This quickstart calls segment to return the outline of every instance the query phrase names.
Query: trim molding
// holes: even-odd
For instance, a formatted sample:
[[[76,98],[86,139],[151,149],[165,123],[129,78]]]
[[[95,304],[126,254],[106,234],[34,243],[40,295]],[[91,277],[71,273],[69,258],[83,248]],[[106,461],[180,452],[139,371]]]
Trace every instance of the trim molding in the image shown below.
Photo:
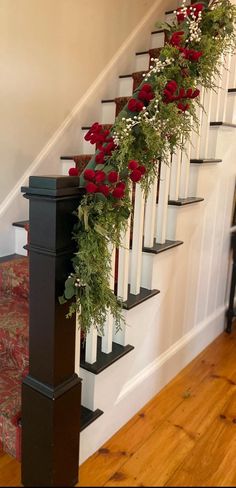
[[[153,5],[148,11],[137,26],[122,44],[110,61],[101,72],[100,74],[80,99],[73,109],[46,144],[41,151],[18,181],[6,198],[5,198],[0,206],[0,216],[4,214],[14,199],[19,193],[19,189],[27,183],[29,176],[34,175],[41,163],[56,144],[78,114],[84,107],[92,95],[98,91],[98,89],[108,77],[109,74],[125,53],[128,48],[138,37],[142,30],[155,14],[157,9],[161,6],[163,0],[156,0]]]
[[[204,341],[203,345],[201,340],[198,341],[199,346],[196,351],[194,347],[190,358],[186,356],[181,365],[181,368],[176,369],[176,374],[190,362],[221,333],[223,332],[222,322],[221,321],[222,317],[225,317],[226,306],[224,306],[219,308],[203,322],[186,334],[145,368],[129,381],[125,384],[121,392],[116,401],[116,405],[122,401],[144,382],[148,381],[151,376],[158,373],[161,368],[171,361],[175,361],[177,354],[180,353],[184,358],[183,349],[196,339],[199,339],[200,334],[204,332]],[[205,330],[212,326],[214,329],[207,334]],[[216,320],[220,320],[220,325],[215,324]],[[179,361],[176,362],[179,366]]]

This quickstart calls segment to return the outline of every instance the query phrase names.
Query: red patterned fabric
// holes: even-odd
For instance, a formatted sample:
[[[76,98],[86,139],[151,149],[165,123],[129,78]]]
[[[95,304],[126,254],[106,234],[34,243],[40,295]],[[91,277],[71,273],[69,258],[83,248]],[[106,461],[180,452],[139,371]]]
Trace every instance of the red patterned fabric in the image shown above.
[[[19,424],[21,404],[21,386],[22,376],[26,374],[28,369],[28,330],[29,308],[28,304],[29,286],[28,258],[22,257],[22,258],[0,263],[0,448],[18,459],[20,458],[20,428]]]

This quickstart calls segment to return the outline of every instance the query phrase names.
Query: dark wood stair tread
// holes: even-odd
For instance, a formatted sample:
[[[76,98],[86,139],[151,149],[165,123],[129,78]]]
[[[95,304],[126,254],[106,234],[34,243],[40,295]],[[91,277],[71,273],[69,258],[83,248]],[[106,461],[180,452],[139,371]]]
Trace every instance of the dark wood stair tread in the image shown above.
[[[101,350],[101,341],[102,341],[101,337],[98,337],[97,350],[97,361],[91,365],[85,361],[85,346],[81,346],[81,352],[80,367],[94,374],[99,374],[120,359],[130,352],[135,348],[131,345],[123,346],[113,342],[112,347],[112,352],[108,354],[103,353]]]
[[[123,308],[127,310],[130,310],[135,307],[139,305],[149,299],[154,297],[155,296],[160,293],[160,291],[155,289],[151,290],[149,290],[145,288],[140,288],[140,293],[136,295],[132,294],[130,291],[130,286],[129,284],[128,291],[128,299],[123,304]]]
[[[234,124],[227,122],[220,121],[216,121],[214,122],[210,122],[210,126],[219,126],[236,128],[236,124]]]
[[[204,201],[204,198],[196,197],[189,197],[184,199],[180,198],[177,200],[169,200],[168,203],[170,205],[179,206],[183,206],[192,204]]]
[[[228,91],[230,93],[236,93],[236,88],[229,88]]]
[[[211,164],[220,163],[222,162],[222,159],[206,158],[202,159],[191,159],[190,162],[192,164],[206,164],[213,163]]]
[[[143,246],[143,252],[151,253],[156,255],[157,254],[164,252],[168,250],[179,246],[184,244],[183,241],[178,241],[166,240],[165,243],[161,244],[158,243],[154,241],[154,246],[150,248]]]
[[[103,415],[103,411],[99,409],[97,409],[94,411],[91,410],[81,405],[81,409],[80,426],[80,432],[81,432],[98,418],[102,415]]]
[[[22,228],[26,228],[24,227],[29,224],[29,220],[23,220],[25,221],[14,222],[12,225],[16,227]]]

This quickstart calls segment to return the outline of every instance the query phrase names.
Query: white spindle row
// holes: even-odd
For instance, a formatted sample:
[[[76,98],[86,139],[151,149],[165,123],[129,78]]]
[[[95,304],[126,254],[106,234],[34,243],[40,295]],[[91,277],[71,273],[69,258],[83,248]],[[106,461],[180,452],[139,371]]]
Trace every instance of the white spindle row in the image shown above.
[[[142,267],[143,247],[152,249],[154,242],[162,244],[166,242],[167,236],[168,200],[186,199],[189,195],[189,185],[191,166],[190,159],[204,159],[214,156],[210,140],[212,131],[218,130],[210,127],[210,121],[223,122],[228,118],[227,122],[233,122],[236,118],[234,111],[235,102],[229,104],[230,95],[227,88],[236,88],[236,56],[227,55],[224,60],[224,65],[216,82],[219,88],[215,91],[200,88],[200,106],[196,109],[199,120],[199,130],[192,133],[190,140],[183,151],[179,149],[169,157],[170,164],[159,164],[159,174],[153,183],[146,202],[139,183],[129,197],[134,200],[132,220],[130,216],[127,228],[122,240],[122,244],[117,253],[115,249],[110,249],[112,260],[112,270],[110,284],[112,290],[117,290],[117,295],[125,301],[128,299],[129,293],[136,295],[140,294]],[[113,320],[109,313],[104,328],[104,335],[102,339],[102,353],[109,354],[112,350],[112,342],[125,344],[125,330],[115,334]],[[87,334],[85,358],[88,363],[94,363],[97,359],[97,348],[98,334],[95,327]],[[79,364],[79,353],[80,335],[77,330],[76,364]],[[118,277],[115,284],[115,269],[118,260]],[[232,94],[233,102],[236,98],[236,94]]]

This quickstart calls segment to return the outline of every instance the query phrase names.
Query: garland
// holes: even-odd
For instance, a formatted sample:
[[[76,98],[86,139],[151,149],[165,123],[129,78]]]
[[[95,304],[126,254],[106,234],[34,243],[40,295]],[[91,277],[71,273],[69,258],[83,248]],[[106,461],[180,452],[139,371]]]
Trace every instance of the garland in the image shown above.
[[[214,88],[214,79],[219,72],[221,55],[230,51],[235,44],[234,27],[236,16],[236,7],[231,4],[229,0],[214,0],[210,2],[203,1],[187,7],[184,0],[182,7],[176,11],[176,20],[171,24],[158,24],[158,28],[165,29],[166,41],[158,59],[151,59],[150,71],[144,75],[144,79],[116,120],[111,130],[106,130],[99,124],[95,122],[84,138],[96,147],[97,151],[81,177],[81,185],[85,186],[86,192],[77,211],[78,220],[73,237],[76,241],[78,249],[73,259],[73,272],[68,278],[65,284],[64,296],[59,298],[61,303],[73,299],[69,313],[69,317],[75,312],[79,312],[81,329],[86,332],[92,325],[96,326],[99,332],[103,332],[108,310],[113,315],[116,331],[123,326],[122,303],[110,289],[111,257],[109,243],[117,248],[121,245],[121,238],[126,229],[127,221],[131,211],[130,190],[132,186],[139,182],[146,196],[155,177],[158,173],[160,160],[168,163],[169,154],[175,152],[177,148],[183,148],[191,133],[192,129],[197,130],[196,108],[199,103],[199,85],[206,88]],[[72,168],[70,174],[76,174],[76,169]]]

